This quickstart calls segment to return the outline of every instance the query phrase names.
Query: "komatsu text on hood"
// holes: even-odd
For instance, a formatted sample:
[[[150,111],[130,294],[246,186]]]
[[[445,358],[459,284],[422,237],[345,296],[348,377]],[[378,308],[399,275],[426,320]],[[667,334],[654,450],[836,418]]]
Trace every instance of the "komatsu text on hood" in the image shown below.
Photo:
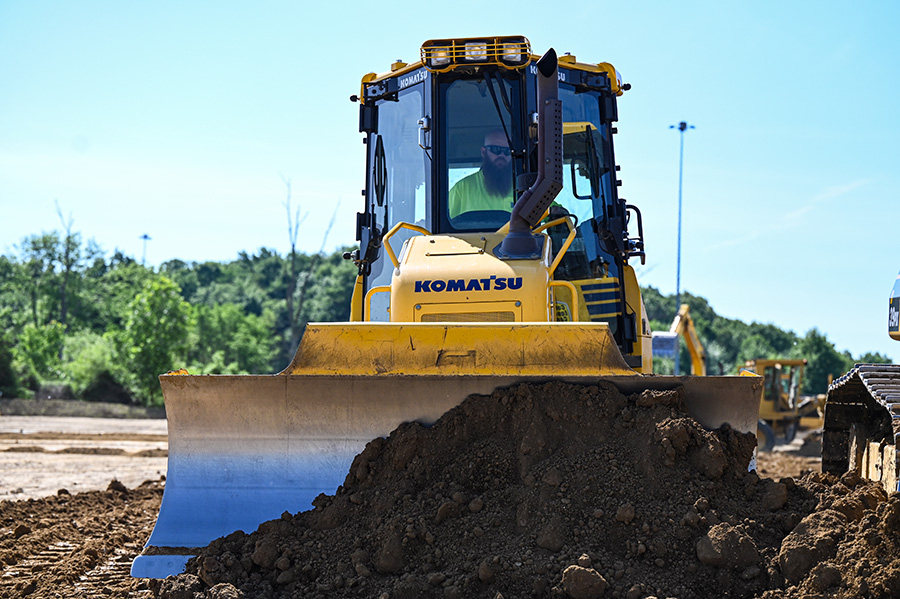
[[[415,292],[452,292],[485,291],[517,290],[521,288],[523,281],[522,277],[499,277],[495,275],[479,279],[420,280],[415,282]]]

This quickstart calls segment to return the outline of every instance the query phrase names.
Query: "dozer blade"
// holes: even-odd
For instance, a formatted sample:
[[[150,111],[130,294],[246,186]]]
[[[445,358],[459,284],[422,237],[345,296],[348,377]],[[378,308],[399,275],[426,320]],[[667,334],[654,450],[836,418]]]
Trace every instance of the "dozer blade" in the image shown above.
[[[497,388],[524,382],[540,382],[553,379],[586,384],[609,380],[625,393],[684,386],[688,410],[702,425],[713,429],[727,422],[735,429],[755,433],[762,386],[758,377],[670,377],[637,375],[626,365],[605,323],[415,324],[353,323],[309,325],[291,366],[278,375],[219,376],[161,375],[168,421],[169,454],[166,484],[157,522],[143,553],[134,560],[131,573],[136,577],[161,578],[182,572],[186,561],[213,540],[237,530],[251,532],[263,521],[309,509],[319,493],[333,493],[344,481],[353,459],[371,439],[386,435],[406,420],[431,424],[471,394],[489,394]]]

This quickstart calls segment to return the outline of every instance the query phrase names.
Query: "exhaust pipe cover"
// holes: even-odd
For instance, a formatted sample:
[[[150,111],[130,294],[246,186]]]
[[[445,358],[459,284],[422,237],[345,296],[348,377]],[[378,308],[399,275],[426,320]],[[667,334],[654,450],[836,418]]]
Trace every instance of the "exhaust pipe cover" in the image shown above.
[[[540,252],[540,241],[531,234],[531,227],[537,225],[562,188],[562,104],[558,97],[558,59],[555,50],[550,48],[537,63],[538,133],[538,171],[536,180],[522,195],[513,207],[508,234],[496,252],[497,256],[503,259],[531,259]]]

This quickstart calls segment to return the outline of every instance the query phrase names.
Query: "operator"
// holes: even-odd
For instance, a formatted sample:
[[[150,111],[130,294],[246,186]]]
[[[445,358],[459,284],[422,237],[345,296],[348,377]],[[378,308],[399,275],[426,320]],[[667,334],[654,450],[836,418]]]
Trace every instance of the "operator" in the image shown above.
[[[482,165],[478,171],[458,181],[449,191],[449,216],[454,218],[463,213],[475,211],[496,210],[510,212],[516,200],[512,182],[512,160],[506,134],[501,130],[493,130],[486,135],[481,149]]]

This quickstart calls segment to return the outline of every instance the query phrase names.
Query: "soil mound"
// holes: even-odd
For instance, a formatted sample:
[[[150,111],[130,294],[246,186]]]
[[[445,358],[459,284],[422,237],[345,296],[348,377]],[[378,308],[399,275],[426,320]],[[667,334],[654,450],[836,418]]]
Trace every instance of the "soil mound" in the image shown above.
[[[523,385],[469,398],[428,429],[413,423],[401,425],[386,439],[374,439],[354,461],[343,486],[333,496],[319,495],[312,510],[265,523],[250,535],[239,531],[214,542],[188,564],[187,573],[154,583],[154,592],[162,599],[305,597],[453,598],[457,597],[688,598],[725,597],[892,597],[900,593],[900,551],[900,496],[887,497],[880,486],[849,475],[841,479],[810,473],[798,481],[762,479],[747,470],[756,438],[726,428],[707,432],[685,413],[681,391],[651,392],[625,397],[611,385],[581,386],[557,383]]]

